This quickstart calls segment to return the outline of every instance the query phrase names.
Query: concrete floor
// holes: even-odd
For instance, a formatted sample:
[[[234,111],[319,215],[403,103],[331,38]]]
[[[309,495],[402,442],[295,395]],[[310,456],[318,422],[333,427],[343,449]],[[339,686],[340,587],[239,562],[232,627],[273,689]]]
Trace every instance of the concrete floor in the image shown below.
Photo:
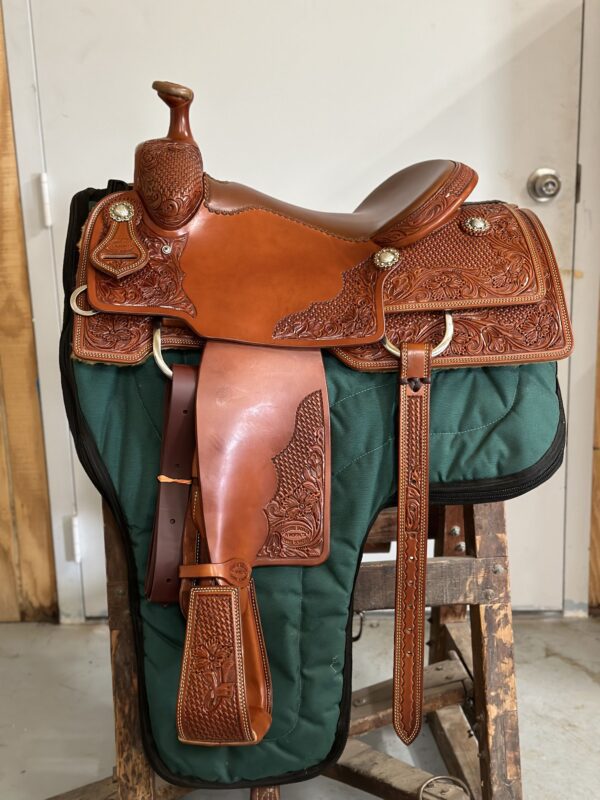
[[[0,625],[0,800],[40,800],[111,774],[114,756],[107,627],[103,625],[56,626],[30,625]],[[524,791],[526,800],[587,800],[600,796],[600,620],[565,621],[561,619],[517,617],[515,625]],[[363,637],[355,649],[355,688],[391,675],[391,618],[369,616]],[[427,729],[408,752],[387,728],[366,737],[370,744],[434,772],[446,772]],[[321,777],[307,784],[284,787],[283,800],[352,800],[368,796]],[[248,800],[248,791],[196,792],[189,796],[199,800]]]

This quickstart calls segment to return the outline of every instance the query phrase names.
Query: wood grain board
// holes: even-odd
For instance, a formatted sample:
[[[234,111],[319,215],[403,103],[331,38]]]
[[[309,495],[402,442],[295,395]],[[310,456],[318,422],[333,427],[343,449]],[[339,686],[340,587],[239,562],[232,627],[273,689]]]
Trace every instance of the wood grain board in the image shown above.
[[[600,608],[600,370],[597,366],[596,373],[595,404],[595,422],[593,450],[592,497],[591,522],[589,603],[591,608]],[[597,334],[597,364],[600,363],[600,320],[599,318]]]
[[[13,132],[2,19],[0,15],[0,329],[1,337],[0,358],[0,621],[55,620],[57,615],[57,600],[42,426],[37,381],[37,370],[32,317]]]

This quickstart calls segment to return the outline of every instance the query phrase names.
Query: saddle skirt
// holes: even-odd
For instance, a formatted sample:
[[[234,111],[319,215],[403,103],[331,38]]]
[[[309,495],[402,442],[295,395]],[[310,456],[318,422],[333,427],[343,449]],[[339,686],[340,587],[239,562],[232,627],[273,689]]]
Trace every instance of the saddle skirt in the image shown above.
[[[271,727],[273,692],[253,577],[255,566],[318,567],[330,557],[331,452],[328,393],[321,351],[328,350],[353,371],[398,373],[398,516],[394,699],[394,727],[404,742],[412,743],[421,726],[426,551],[428,528],[428,428],[432,369],[443,367],[475,367],[558,360],[572,352],[573,339],[556,260],[542,225],[533,213],[503,202],[466,202],[478,179],[471,167],[452,161],[427,161],[400,171],[374,190],[352,214],[329,214],[298,208],[238,184],[218,181],[208,175],[188,124],[192,90],[162,81],[153,85],[172,113],[167,137],[142,143],[136,150],[134,186],[105,197],[93,208],[84,227],[71,307],[74,312],[72,354],[78,360],[124,365],[141,364],[152,352],[169,378],[154,529],[145,592],[153,603],[179,603],[187,622],[176,718],[179,741],[195,745],[256,745]],[[165,349],[202,351],[199,369],[180,363],[171,370],[161,356]]]

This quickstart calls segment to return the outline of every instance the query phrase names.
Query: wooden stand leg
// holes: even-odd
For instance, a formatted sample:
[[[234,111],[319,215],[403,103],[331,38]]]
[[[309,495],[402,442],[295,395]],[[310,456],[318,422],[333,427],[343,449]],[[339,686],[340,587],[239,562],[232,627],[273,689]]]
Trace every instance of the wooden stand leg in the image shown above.
[[[522,800],[522,791],[513,644],[512,613],[508,588],[508,557],[504,510],[502,503],[472,506],[473,524],[467,526],[467,549],[473,548],[475,557],[493,559],[492,571],[506,579],[506,592],[499,600],[491,588],[486,595],[490,602],[470,605],[477,732],[479,741],[483,800]]]
[[[472,697],[471,692],[464,702],[437,709],[427,716],[431,731],[450,774],[460,778],[469,788],[474,800],[482,800],[480,769],[477,741],[463,707],[468,707]],[[429,657],[430,663],[440,662],[453,657],[461,660],[468,675],[472,679],[471,643],[469,625],[466,617],[467,609],[466,604],[440,605],[432,609],[430,635]],[[434,538],[434,557],[458,558],[467,556],[465,525],[471,522],[471,507],[446,506],[432,509],[430,536]],[[460,639],[468,645],[469,656],[466,660],[449,634],[450,630],[462,632]]]
[[[257,787],[252,789],[250,794],[251,800],[280,800],[280,786],[269,786],[267,787]]]
[[[154,800],[154,773],[147,760],[142,743],[138,704],[137,684],[138,680],[133,631],[129,603],[126,559],[123,544],[110,510],[105,505],[104,509],[107,582],[108,616],[110,638],[115,724],[116,759],[115,776],[119,791],[119,800]]]
[[[138,679],[133,627],[130,610],[127,575],[127,565],[123,543],[116,523],[108,506],[103,505],[106,560],[108,606],[115,723],[116,764],[113,776],[65,794],[58,795],[50,800],[176,800],[190,793],[189,789],[173,786],[166,783],[156,775],[147,759],[143,748],[137,691]]]
[[[520,762],[506,537],[502,504],[476,506],[433,508],[431,516],[431,533],[435,539],[435,557],[428,561],[427,602],[432,608],[430,662],[425,671],[425,708],[431,728],[449,772],[468,785],[474,800],[521,800]],[[352,741],[337,765],[327,773],[331,776],[381,797],[412,798],[414,775],[409,767],[374,752],[363,743]],[[393,608],[394,565],[389,562],[371,562],[361,567],[355,593],[355,610]],[[390,723],[391,680],[355,693],[351,732],[356,735]],[[436,692],[436,671],[447,674],[448,684],[445,691]],[[378,544],[384,542],[389,527],[386,522],[376,533]],[[450,680],[459,691],[452,697]],[[466,617],[467,607],[470,611],[471,626]]]
[[[430,516],[430,538],[434,538],[434,557],[460,557],[466,555],[465,531],[465,515],[463,506],[439,506],[431,509]],[[429,641],[429,662],[441,661],[447,658],[449,649],[446,634],[446,626],[451,623],[462,622],[466,619],[466,606],[462,604],[438,606],[432,608]]]
[[[434,512],[432,524],[437,526],[435,558],[429,561],[427,601],[434,609],[432,624],[432,662],[426,670],[426,704],[432,729],[450,772],[465,781],[476,800],[522,800],[519,746],[506,537],[503,504],[442,508]],[[105,508],[109,619],[116,732],[116,764],[114,776],[56,797],[52,800],[177,800],[191,791],[165,783],[154,772],[143,751],[137,693],[137,671],[124,548],[111,512]],[[351,739],[339,762],[328,769],[326,775],[382,798],[415,800],[429,775],[376,751],[357,739]],[[363,566],[356,588],[355,607],[363,610],[393,607],[393,563],[383,562]],[[351,732],[355,735],[390,723],[390,681],[356,693]],[[464,792],[457,787],[437,786],[427,790],[429,800],[464,800]],[[250,800],[280,800],[278,785],[251,789]],[[468,708],[474,679],[476,732],[479,753],[464,708]],[[469,623],[464,618],[466,606],[470,607],[472,647],[467,645]],[[386,521],[377,534],[384,543],[388,534]]]

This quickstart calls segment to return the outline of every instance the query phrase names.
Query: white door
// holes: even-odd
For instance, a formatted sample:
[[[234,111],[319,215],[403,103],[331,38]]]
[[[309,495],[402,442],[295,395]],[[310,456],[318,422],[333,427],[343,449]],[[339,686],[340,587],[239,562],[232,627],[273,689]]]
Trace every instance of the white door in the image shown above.
[[[36,89],[45,167],[49,177],[52,232],[39,247],[40,218],[31,186],[38,176],[26,147],[18,147],[35,302],[39,310],[57,297],[42,296],[34,278],[42,267],[59,277],[70,196],[83,187],[104,185],[109,177],[131,179],[135,143],[164,132],[166,115],[149,87],[153,79],[168,79],[192,86],[196,95],[191,117],[210,174],[243,182],[294,203],[333,210],[351,210],[380,181],[408,163],[436,157],[457,159],[472,164],[481,176],[475,199],[507,199],[526,206],[535,205],[526,192],[526,177],[538,167],[552,167],[562,177],[562,190],[552,202],[534,207],[551,234],[569,291],[574,234],[582,0],[507,0],[401,3],[391,0],[274,3],[270,0],[212,2],[189,0],[167,4],[117,0],[64,2],[4,0],[12,85],[32,94],[21,63],[31,35],[33,67],[28,67]],[[560,609],[563,605],[565,469],[528,497],[509,502],[513,597],[519,608]],[[98,500],[78,465],[74,468],[86,616],[100,615],[105,609],[101,527]],[[35,110],[33,99],[14,101],[18,143],[32,134],[25,121]],[[59,401],[45,393],[46,424],[60,417]],[[38,320],[37,338],[56,339],[56,325]],[[561,379],[566,390],[568,368],[561,366]]]

